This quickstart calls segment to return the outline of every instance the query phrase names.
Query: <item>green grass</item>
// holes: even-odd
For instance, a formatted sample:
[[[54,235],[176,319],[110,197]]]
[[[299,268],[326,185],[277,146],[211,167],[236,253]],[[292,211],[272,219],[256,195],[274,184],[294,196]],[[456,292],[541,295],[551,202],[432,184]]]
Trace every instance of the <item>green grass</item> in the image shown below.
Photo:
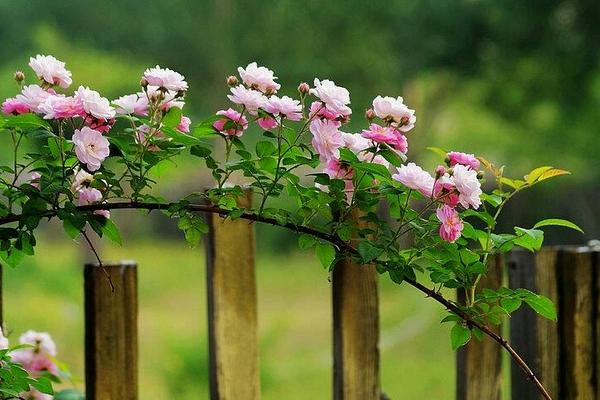
[[[202,249],[189,249],[184,242],[147,241],[135,242],[128,240],[123,248],[105,246],[101,251],[105,260],[135,259],[139,264],[140,399],[175,399],[208,399],[205,274],[204,257]],[[283,254],[258,254],[257,267],[262,399],[326,399],[331,397],[332,377],[330,284],[326,274],[311,253],[294,252]],[[59,238],[61,233],[41,235],[36,256],[29,259],[16,270],[5,270],[4,299],[5,321],[14,342],[25,329],[49,331],[57,342],[60,359],[68,363],[79,380],[74,383],[83,389],[83,337],[82,246]],[[449,345],[447,327],[439,324],[444,310],[411,288],[394,284],[384,277],[380,285],[382,388],[392,399],[452,399],[454,394],[454,356]]]

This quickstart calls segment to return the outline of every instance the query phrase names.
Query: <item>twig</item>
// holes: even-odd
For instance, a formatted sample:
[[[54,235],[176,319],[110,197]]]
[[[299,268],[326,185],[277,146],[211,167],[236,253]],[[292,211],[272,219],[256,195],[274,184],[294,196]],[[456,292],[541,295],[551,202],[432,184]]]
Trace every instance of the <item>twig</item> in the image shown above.
[[[80,231],[82,234],[96,258],[98,262],[99,267],[107,279],[111,288],[111,292],[114,293],[115,291],[115,287],[109,274],[101,260],[101,259],[93,244],[89,238],[85,230]]]

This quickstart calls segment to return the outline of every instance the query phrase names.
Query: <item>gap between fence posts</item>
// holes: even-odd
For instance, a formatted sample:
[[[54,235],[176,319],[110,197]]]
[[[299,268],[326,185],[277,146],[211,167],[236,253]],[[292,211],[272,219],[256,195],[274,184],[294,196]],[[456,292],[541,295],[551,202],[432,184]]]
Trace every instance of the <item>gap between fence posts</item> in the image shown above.
[[[86,264],[84,269],[85,321],[85,358],[86,400],[138,400],[138,386],[137,297],[137,268],[134,262],[122,262],[117,264],[105,264],[104,271],[96,264]],[[113,293],[106,275],[107,273],[114,285]]]
[[[211,400],[256,400],[260,398],[260,391],[257,328],[257,301],[255,271],[255,234],[253,225],[250,221],[225,219],[215,214],[207,214],[206,218],[210,228],[206,241],[209,353],[210,394]],[[252,199],[251,189],[245,189],[245,196],[237,202],[239,207],[250,207]]]
[[[381,395],[379,369],[379,343],[378,276],[374,265],[359,265],[347,260],[343,260],[334,267],[332,277],[333,339],[334,373],[333,400],[379,400]],[[360,214],[354,213],[353,218],[359,225],[365,223],[359,220]]]

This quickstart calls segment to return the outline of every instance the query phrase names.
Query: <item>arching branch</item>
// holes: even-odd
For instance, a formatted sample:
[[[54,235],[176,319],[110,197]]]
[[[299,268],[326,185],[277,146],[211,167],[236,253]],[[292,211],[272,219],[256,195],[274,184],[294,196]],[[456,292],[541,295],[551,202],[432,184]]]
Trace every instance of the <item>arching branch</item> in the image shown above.
[[[539,379],[523,359],[502,336],[498,335],[487,326],[475,320],[459,307],[436,291],[427,287],[415,280],[404,277],[405,282],[439,303],[446,309],[460,317],[470,327],[476,327],[504,348],[510,355],[513,360],[521,369],[528,379],[532,381],[545,400],[553,400]],[[354,247],[340,239],[337,235],[289,222],[283,224],[272,218],[249,212],[245,212],[238,217],[249,221],[264,223],[285,228],[295,232],[308,234],[329,242],[346,254],[355,256],[359,253]],[[167,210],[180,203],[115,202],[109,203],[78,206],[77,210],[83,212],[90,212],[101,210],[134,209],[157,210]],[[189,211],[219,214],[226,217],[231,211],[213,205],[201,204],[188,204],[182,208]],[[17,214],[10,214],[0,219],[0,225],[19,221],[24,216]],[[57,215],[58,210],[50,210],[42,213],[43,217],[51,219]]]

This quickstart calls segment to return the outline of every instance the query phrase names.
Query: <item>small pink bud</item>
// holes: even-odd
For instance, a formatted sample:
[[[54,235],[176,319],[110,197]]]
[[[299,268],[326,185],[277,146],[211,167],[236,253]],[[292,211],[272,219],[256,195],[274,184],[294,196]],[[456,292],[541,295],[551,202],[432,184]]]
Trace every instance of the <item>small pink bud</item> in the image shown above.
[[[25,79],[25,75],[21,70],[20,72],[19,70],[15,72],[14,77],[15,81],[19,83],[20,83]]]
[[[435,175],[436,175],[436,179],[438,179],[446,173],[446,169],[444,166],[440,165],[436,168]]]
[[[237,86],[239,83],[238,78],[234,76],[228,76],[226,80],[228,86],[233,87]]]
[[[370,108],[366,110],[365,114],[365,118],[370,121],[372,121],[376,116],[375,111],[371,108]]]
[[[304,82],[303,82],[299,84],[298,89],[299,92],[304,95],[305,94],[306,94],[310,91],[310,87],[308,83]]]

